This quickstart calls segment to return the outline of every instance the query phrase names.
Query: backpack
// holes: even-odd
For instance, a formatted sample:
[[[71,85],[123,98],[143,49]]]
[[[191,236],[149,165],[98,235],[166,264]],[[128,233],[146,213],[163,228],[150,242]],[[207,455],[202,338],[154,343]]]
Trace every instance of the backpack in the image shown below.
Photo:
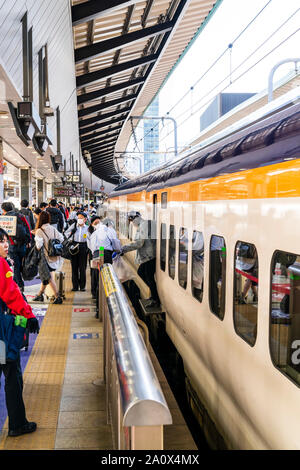
[[[41,228],[41,229],[44,233],[48,239],[48,248],[46,249],[49,257],[53,257],[62,256],[63,252],[63,246],[60,240],[54,238],[52,239],[49,238],[45,231]]]
[[[34,277],[38,274],[39,254],[39,253],[35,246],[31,247],[33,248],[28,249],[22,261],[22,276],[24,281],[28,281],[34,279]]]
[[[31,242],[30,241],[31,239],[30,232],[25,220],[25,216],[19,213],[13,213],[8,215],[10,215],[17,216],[16,235],[11,237],[14,243],[15,244],[20,246],[21,245],[26,245]]]

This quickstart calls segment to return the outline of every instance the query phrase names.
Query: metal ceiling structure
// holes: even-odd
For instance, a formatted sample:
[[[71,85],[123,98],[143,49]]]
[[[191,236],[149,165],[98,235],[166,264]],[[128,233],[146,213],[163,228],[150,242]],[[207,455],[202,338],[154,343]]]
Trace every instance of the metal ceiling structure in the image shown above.
[[[72,0],[72,20],[74,36],[76,79],[80,142],[82,154],[88,164],[86,150],[91,156],[91,167],[93,174],[106,181],[115,184],[119,182],[119,169],[114,156],[117,144],[125,150],[131,133],[128,119],[133,112],[142,115],[172,69],[202,26],[222,0]]]

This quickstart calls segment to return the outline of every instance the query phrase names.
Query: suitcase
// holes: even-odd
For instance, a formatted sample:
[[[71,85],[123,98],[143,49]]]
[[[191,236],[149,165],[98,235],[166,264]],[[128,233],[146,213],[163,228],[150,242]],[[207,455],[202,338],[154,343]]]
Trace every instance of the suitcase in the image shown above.
[[[59,295],[61,298],[65,299],[65,273],[60,271],[59,272],[55,272],[55,280],[57,287]]]
[[[64,272],[56,271],[54,274],[54,279],[57,287],[58,293],[61,298],[65,299],[65,274]],[[45,294],[47,299],[54,300],[55,296],[53,291],[50,285],[48,284],[45,290]]]

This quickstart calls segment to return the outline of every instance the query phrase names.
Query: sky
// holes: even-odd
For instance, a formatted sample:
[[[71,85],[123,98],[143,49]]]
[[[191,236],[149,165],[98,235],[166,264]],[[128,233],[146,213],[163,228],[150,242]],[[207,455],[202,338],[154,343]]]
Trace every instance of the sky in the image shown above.
[[[177,121],[178,142],[179,150],[197,138],[200,133],[200,117],[216,95],[221,92],[229,93],[234,92],[257,93],[267,89],[269,73],[274,65],[287,58],[300,58],[300,0],[223,0],[207,24],[177,66],[159,93],[159,115],[164,116],[169,115]],[[160,152],[168,152],[165,158],[172,158],[174,147],[173,126],[165,121],[164,126],[160,125]],[[295,69],[294,63],[281,65],[275,73],[274,82],[280,80]],[[130,143],[127,150],[133,150],[134,145]],[[142,141],[138,146],[142,148]]]

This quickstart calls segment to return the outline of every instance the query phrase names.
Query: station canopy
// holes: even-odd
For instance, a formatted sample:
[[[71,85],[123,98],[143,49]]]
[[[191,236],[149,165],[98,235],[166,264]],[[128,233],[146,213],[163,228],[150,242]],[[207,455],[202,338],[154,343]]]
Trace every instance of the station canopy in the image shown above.
[[[116,185],[119,181],[120,169],[115,155],[116,145],[125,151],[132,131],[129,115],[142,115],[162,85],[168,75],[221,1],[217,0],[93,0],[87,1],[72,0],[72,20],[74,37],[77,97],[80,143],[83,157],[95,176]]]

